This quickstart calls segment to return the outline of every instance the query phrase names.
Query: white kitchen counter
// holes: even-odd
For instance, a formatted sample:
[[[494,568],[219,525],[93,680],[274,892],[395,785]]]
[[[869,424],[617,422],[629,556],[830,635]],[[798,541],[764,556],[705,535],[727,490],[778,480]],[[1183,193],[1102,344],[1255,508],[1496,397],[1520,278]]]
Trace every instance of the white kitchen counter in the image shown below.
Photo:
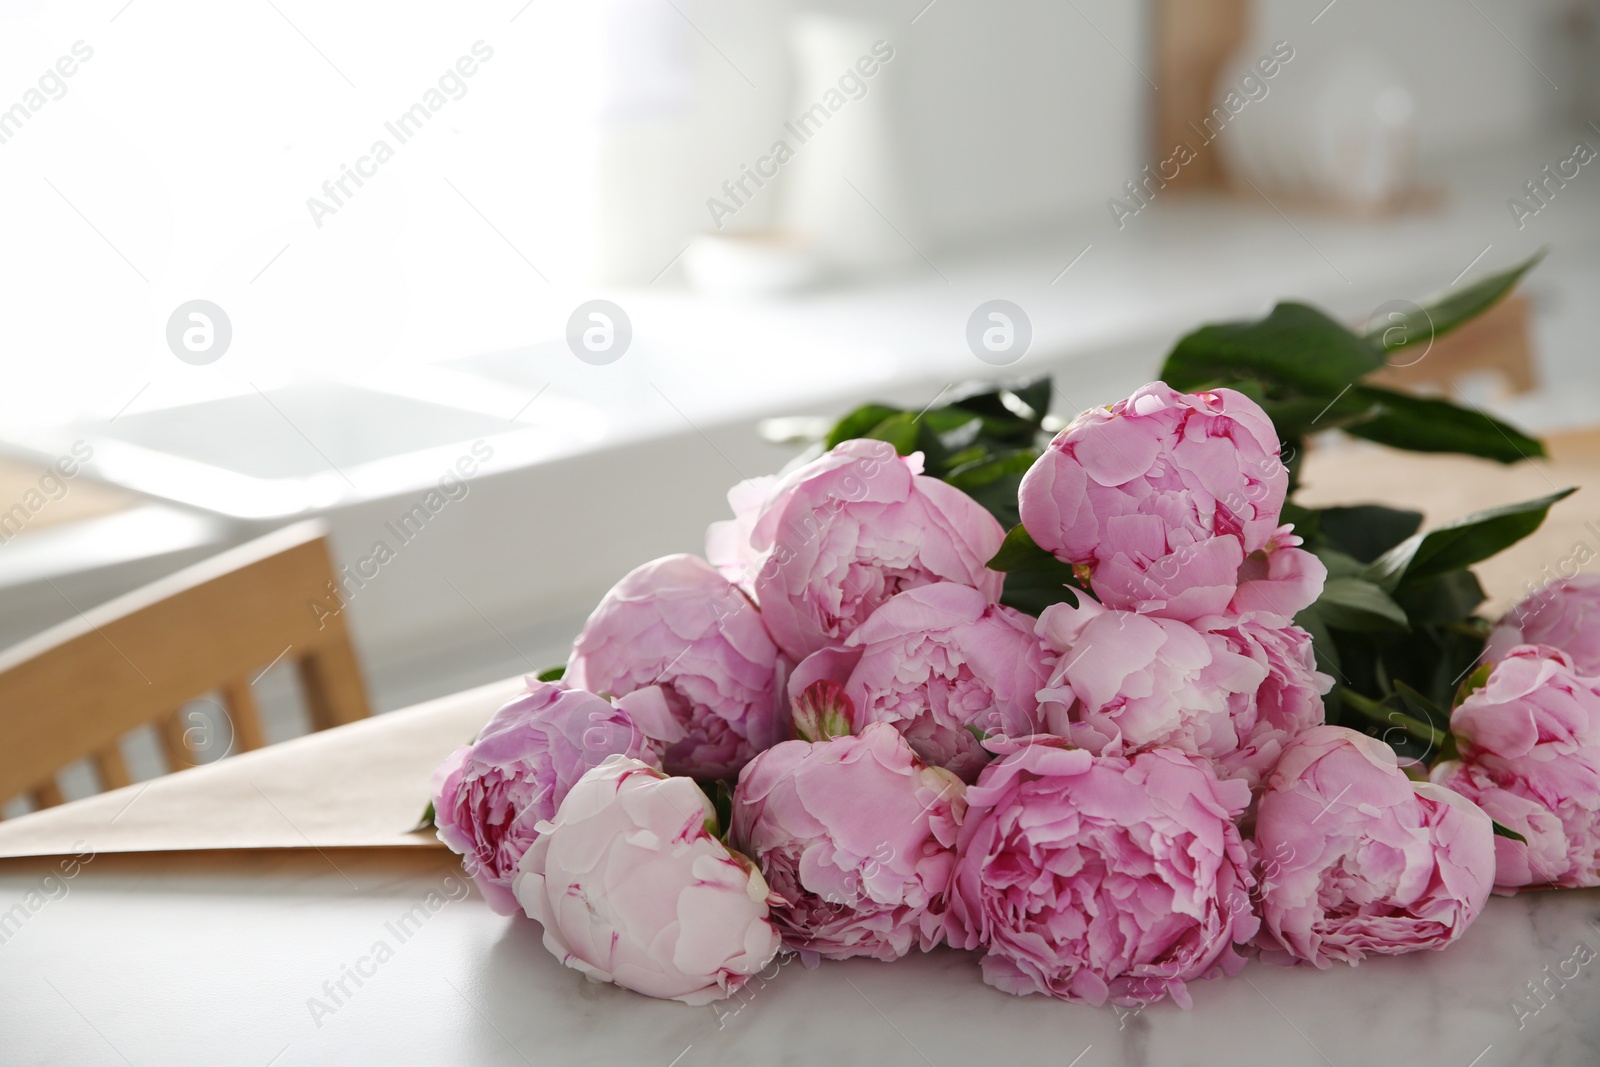
[[[1330,1065],[1334,1067],[1587,1067],[1600,1059],[1600,892],[1576,891],[1494,899],[1462,941],[1449,949],[1319,972],[1253,963],[1237,978],[1195,984],[1189,1013],[1164,1003],[1137,1013],[1008,996],[981,984],[976,956],[945,950],[888,965],[872,961],[831,962],[809,973],[795,960],[772,968],[772,980],[714,1007],[691,1008],[588,982],[544,951],[536,922],[492,914],[444,853],[298,851],[98,857],[0,942],[0,1062],[7,1064],[273,1064],[566,1064],[689,1067],[714,1064],[947,1065],[998,1063],[1069,1067]],[[0,909],[24,899],[58,861],[0,861]],[[358,965],[368,976],[331,994],[324,987]],[[1544,1005],[1529,992],[1528,982],[1548,982]],[[369,960],[381,940],[393,957]],[[1593,963],[1570,962],[1582,944]],[[399,923],[419,903],[421,918]]]
[[[1493,900],[1460,942],[1446,949],[1319,971],[1250,963],[1239,977],[1192,984],[1193,1011],[1162,1003],[1140,1012],[1013,997],[982,985],[976,955],[944,950],[899,961],[827,963],[810,972],[793,959],[772,967],[736,999],[696,1009],[589,982],[545,951],[535,921],[495,915],[462,875],[456,857],[435,846],[337,848],[333,842],[392,840],[371,827],[408,825],[425,772],[516,686],[510,681],[181,773],[148,787],[139,785],[6,824],[0,848],[12,853],[100,850],[84,864],[53,857],[0,859],[0,1065],[189,1064],[611,1064],[652,1067],[734,1064],[1100,1067],[1285,1067],[1302,1064],[1335,1067],[1593,1067],[1600,1053],[1600,890],[1537,892]],[[373,752],[381,763],[360,769],[380,797],[349,820],[348,785],[316,771]],[[227,851],[117,852],[134,847],[207,848],[261,838],[266,830],[278,847]],[[171,816],[186,796],[200,811],[188,827]]]

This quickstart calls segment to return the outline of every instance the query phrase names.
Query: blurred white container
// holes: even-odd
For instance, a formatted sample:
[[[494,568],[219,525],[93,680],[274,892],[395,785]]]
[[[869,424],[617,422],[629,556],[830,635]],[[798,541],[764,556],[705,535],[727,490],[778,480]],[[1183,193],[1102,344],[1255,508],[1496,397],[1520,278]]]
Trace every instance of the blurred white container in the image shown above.
[[[1406,202],[1417,190],[1419,123],[1414,95],[1397,68],[1376,54],[1352,49],[1325,56],[1301,54],[1270,83],[1270,91],[1235,115],[1217,139],[1232,178],[1248,180],[1264,192],[1365,212],[1385,211]],[[1257,40],[1244,47],[1226,67],[1217,91],[1218,103],[1230,92],[1236,92],[1240,75],[1264,49]]]
[[[922,235],[898,146],[898,136],[907,126],[896,96],[895,47],[885,26],[824,14],[806,14],[795,19],[790,37],[796,68],[796,87],[784,136],[795,154],[782,171],[782,227],[801,235],[825,262],[846,269],[885,266],[913,259]]]
[[[815,254],[803,243],[771,230],[745,233],[701,234],[692,239],[683,256],[684,270],[694,290],[710,295],[741,296],[774,295],[803,289],[816,281],[820,274],[820,265]]]
[[[707,211],[708,198],[722,196],[723,182],[740,177],[741,167],[765,151],[784,116],[790,85],[784,32],[790,18],[790,0],[677,0],[598,0],[598,58],[601,87],[595,167],[597,280],[614,283],[650,283],[683,251],[687,240],[717,221]],[[742,205],[727,227],[740,230],[770,228],[777,203],[773,190],[763,190]],[[551,166],[564,165],[554,155]]]

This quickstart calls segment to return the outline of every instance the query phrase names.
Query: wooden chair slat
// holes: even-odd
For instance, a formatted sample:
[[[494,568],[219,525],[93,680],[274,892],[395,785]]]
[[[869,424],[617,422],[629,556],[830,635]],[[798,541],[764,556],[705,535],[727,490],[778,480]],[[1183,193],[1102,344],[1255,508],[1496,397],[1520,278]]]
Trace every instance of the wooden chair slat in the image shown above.
[[[359,720],[372,714],[353,648],[347,638],[331,642],[297,662],[297,669],[314,730],[319,730]]]
[[[157,733],[169,772],[181,770],[194,765],[195,761],[186,739],[186,734],[192,724],[186,721],[184,711],[180,709],[171,713],[160,721]]]
[[[240,677],[223,684],[221,691],[232,728],[232,752],[248,751],[263,747],[265,743],[259,708],[248,680]]]
[[[64,802],[64,796],[57,781],[53,777],[35,787],[30,791],[30,796],[36,809],[43,809],[55,806]]]
[[[91,756],[102,791],[122,787],[131,784],[132,780],[119,746],[115,744],[111,744],[95,751]]]

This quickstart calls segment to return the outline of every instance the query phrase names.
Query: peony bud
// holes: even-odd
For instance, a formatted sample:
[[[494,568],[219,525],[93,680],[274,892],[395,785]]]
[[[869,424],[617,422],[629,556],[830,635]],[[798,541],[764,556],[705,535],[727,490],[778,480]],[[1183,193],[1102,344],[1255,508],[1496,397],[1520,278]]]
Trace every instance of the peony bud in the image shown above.
[[[855,707],[852,701],[838,681],[823,678],[805,688],[795,703],[793,713],[795,731],[798,737],[806,741],[817,742],[850,735],[854,732]]]

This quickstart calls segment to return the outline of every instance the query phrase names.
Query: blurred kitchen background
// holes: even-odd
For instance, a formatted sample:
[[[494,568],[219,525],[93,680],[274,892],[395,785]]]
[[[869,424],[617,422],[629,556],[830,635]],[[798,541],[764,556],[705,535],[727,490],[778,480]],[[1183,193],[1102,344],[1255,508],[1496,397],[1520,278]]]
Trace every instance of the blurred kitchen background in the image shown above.
[[[1600,0],[587,0],[469,4],[0,0],[0,193],[6,206],[0,281],[0,648],[218,551],[304,517],[327,521],[374,707],[384,710],[560,662],[590,606],[631,566],[667,552],[698,550],[733,481],[776,470],[793,455],[772,418],[834,415],[868,397],[920,406],[965,379],[1055,376],[1059,415],[1116,399],[1150,378],[1175,337],[1204,321],[1253,316],[1290,297],[1365,323],[1390,299],[1417,300],[1550,248],[1521,295],[1444,359],[1410,369],[1411,385],[1451,391],[1538,432],[1600,422]],[[1032,329],[1026,352],[1003,366],[974,355],[967,320],[989,299],[1015,303]],[[296,731],[292,671],[270,669],[260,682],[272,739]]]

